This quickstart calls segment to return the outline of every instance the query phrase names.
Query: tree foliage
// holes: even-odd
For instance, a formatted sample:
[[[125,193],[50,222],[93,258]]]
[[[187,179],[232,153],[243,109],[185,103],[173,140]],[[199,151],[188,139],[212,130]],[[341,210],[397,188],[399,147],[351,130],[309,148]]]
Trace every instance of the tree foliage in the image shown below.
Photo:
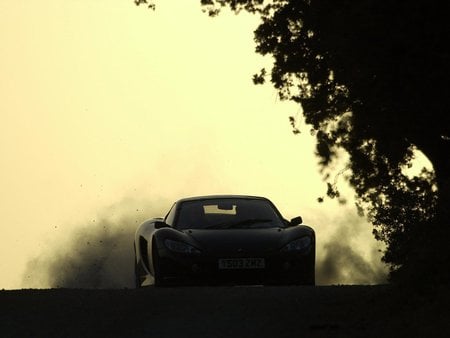
[[[261,21],[255,32],[256,52],[274,57],[272,70],[263,69],[253,77],[255,84],[263,84],[268,77],[277,90],[281,99],[295,101],[302,105],[305,122],[310,125],[317,139],[316,151],[326,179],[330,173],[328,169],[342,149],[348,153],[348,178],[356,193],[359,209],[364,210],[374,225],[374,236],[388,245],[383,259],[397,272],[406,273],[422,262],[423,268],[439,270],[440,264],[448,264],[449,255],[443,255],[446,242],[442,239],[450,236],[448,207],[450,203],[450,122],[448,101],[450,60],[447,44],[450,39],[450,28],[446,10],[441,3],[421,1],[338,0],[201,0],[204,10],[214,17],[226,6],[237,14],[243,10],[260,16]],[[405,171],[412,163],[417,149],[424,152],[434,167],[412,177]],[[334,184],[328,183],[328,196],[335,197],[338,193]],[[290,118],[291,123],[295,128],[295,118]]]

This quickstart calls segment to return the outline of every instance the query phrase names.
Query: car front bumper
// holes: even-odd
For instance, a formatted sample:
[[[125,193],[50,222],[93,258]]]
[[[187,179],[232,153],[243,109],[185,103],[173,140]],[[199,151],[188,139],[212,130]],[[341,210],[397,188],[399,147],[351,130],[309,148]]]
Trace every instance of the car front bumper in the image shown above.
[[[235,254],[219,253],[204,255],[185,255],[172,252],[166,249],[160,250],[159,254],[160,258],[159,260],[161,276],[165,282],[170,283],[171,281],[175,283],[184,282],[190,283],[261,284],[314,284],[315,254],[314,247],[311,247],[306,253],[286,252],[266,253],[258,252],[242,254]],[[237,268],[223,269],[219,267],[219,259],[246,259],[249,258],[259,258],[264,260],[264,268]]]

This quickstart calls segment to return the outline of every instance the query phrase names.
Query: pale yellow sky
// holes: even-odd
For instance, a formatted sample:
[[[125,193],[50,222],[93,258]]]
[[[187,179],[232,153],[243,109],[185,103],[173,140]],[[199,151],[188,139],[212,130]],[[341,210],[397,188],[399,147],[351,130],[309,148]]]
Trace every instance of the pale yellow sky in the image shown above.
[[[166,0],[158,2],[156,13],[125,0],[31,0],[23,1],[1,0],[0,5],[0,215],[0,288],[19,288],[26,261],[59,240],[62,233],[70,234],[76,224],[93,217],[103,209],[125,198],[133,197],[154,202],[166,201],[168,207],[174,199],[197,194],[227,193],[263,195],[272,199],[287,218],[302,214],[306,223],[317,223],[318,234],[324,236],[331,231],[334,218],[354,213],[352,206],[338,209],[335,202],[317,204],[317,198],[326,191],[313,156],[314,142],[307,126],[301,125],[302,135],[293,136],[287,118],[300,112],[293,103],[279,102],[272,85],[254,86],[250,76],[271,61],[254,54],[253,32],[258,19],[245,14],[237,16],[226,13],[213,19],[202,13],[198,0]],[[373,248],[369,227],[362,221],[364,243]]]

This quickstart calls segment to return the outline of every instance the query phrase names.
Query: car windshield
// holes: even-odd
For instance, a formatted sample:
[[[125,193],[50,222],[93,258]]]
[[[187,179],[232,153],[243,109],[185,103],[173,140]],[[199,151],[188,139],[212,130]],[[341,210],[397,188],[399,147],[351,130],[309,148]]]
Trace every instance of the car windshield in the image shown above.
[[[178,216],[175,223],[175,228],[182,229],[222,229],[251,228],[264,228],[285,227],[284,222],[272,204],[268,200],[260,199],[244,199],[229,198],[225,199],[212,199],[185,201],[180,206],[178,212]]]

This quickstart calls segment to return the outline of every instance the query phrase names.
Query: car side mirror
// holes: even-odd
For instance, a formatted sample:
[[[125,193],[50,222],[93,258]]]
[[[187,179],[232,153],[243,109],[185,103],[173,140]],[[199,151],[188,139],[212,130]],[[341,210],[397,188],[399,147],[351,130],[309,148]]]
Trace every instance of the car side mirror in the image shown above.
[[[289,225],[294,226],[302,224],[303,221],[301,216],[297,216],[297,217],[292,218]]]
[[[153,223],[155,224],[154,225],[155,229],[166,228],[164,227],[168,227],[170,226],[163,221],[157,221]]]

